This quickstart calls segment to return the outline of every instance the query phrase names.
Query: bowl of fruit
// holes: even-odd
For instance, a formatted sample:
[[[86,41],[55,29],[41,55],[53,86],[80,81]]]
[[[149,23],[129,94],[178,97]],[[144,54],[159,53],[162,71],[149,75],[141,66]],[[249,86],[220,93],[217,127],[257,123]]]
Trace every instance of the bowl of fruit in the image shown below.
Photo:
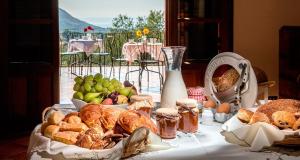
[[[104,77],[99,73],[98,73],[94,75],[89,75],[82,77],[83,76],[78,76],[74,79],[75,83],[73,87],[74,92],[72,100],[73,103],[78,110],[83,106],[87,104],[88,103],[101,104],[105,106],[111,106],[125,108],[128,104],[129,100],[131,96],[137,94],[137,92],[134,86],[127,82],[123,84],[115,78],[111,79]]]

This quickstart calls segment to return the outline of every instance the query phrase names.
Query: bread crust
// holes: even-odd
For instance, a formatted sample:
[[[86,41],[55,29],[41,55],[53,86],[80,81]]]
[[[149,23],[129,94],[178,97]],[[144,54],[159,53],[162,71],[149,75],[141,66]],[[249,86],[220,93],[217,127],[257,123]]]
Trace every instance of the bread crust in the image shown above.
[[[249,122],[249,124],[253,124],[257,122],[261,122],[270,123],[270,120],[267,115],[261,112],[255,112],[251,118]]]
[[[125,111],[121,113],[118,120],[118,124],[127,132],[131,134],[136,129],[140,127],[146,127],[148,128],[153,132],[157,133],[157,128],[155,124],[153,123],[151,119],[135,111]]]
[[[273,123],[274,123],[277,127],[285,129],[286,128],[292,128],[296,120],[295,116],[293,115],[295,114],[287,111],[277,111],[272,114]]]
[[[116,124],[120,114],[121,114],[121,110],[119,110],[111,108],[103,108],[101,111],[101,115],[100,120],[102,124],[105,129],[109,130],[113,129]]]
[[[244,123],[249,123],[254,113],[254,112],[251,111],[244,108],[243,108],[239,109],[239,110],[237,114],[237,118],[243,122]]]
[[[293,113],[299,112],[300,110],[300,101],[291,99],[279,99],[267,103],[261,106],[257,109],[257,112],[260,112],[266,114],[271,121],[273,121],[272,118],[272,114],[277,111],[285,111]]]
[[[300,129],[300,118],[298,118],[295,122],[293,126],[293,130],[297,130]]]

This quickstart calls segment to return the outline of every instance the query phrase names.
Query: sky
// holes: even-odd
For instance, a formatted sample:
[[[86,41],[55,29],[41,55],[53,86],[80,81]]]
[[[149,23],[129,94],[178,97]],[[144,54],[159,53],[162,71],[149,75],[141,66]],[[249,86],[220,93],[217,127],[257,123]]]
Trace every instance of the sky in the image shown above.
[[[164,0],[59,0],[59,7],[65,10],[73,16],[80,19],[95,25],[102,27],[111,27],[111,20],[115,17],[120,14],[125,14],[129,16],[134,18],[138,16],[147,16],[150,10],[164,10]]]

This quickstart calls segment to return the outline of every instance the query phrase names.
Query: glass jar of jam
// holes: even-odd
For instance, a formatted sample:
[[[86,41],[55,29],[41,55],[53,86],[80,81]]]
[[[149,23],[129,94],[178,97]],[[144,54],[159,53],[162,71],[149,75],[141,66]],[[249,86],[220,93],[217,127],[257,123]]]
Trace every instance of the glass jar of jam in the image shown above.
[[[178,111],[181,117],[179,121],[179,123],[178,130],[179,130],[186,133],[192,133],[197,132],[198,128],[198,124],[199,110],[197,107],[197,101],[193,99],[183,99],[175,101],[177,106],[178,106]]]
[[[180,117],[178,113],[177,109],[171,108],[160,108],[156,110],[156,117],[157,125],[160,137],[162,138],[169,139],[176,138],[176,135],[178,124]]]
[[[151,96],[149,95],[132,95],[130,99],[130,106],[129,104],[128,109],[133,110],[135,110],[141,114],[145,115],[145,116],[150,118],[151,117],[152,109],[154,106],[154,104]]]

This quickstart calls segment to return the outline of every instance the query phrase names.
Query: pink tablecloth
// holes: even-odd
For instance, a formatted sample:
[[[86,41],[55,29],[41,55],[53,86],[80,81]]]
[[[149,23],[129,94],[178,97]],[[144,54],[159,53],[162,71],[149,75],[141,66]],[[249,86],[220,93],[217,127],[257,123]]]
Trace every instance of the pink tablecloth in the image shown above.
[[[88,57],[91,53],[92,53],[98,48],[102,49],[102,39],[92,40],[76,39],[71,39],[68,44],[68,51],[71,52],[77,51],[84,52],[85,52]]]
[[[132,43],[128,42],[124,44],[122,48],[122,53],[124,56],[130,63],[138,59],[139,54],[145,52],[150,53],[152,57],[156,60],[160,60],[163,61],[164,59],[163,54],[161,50],[162,46],[162,43],[146,43],[148,44],[140,43]]]

